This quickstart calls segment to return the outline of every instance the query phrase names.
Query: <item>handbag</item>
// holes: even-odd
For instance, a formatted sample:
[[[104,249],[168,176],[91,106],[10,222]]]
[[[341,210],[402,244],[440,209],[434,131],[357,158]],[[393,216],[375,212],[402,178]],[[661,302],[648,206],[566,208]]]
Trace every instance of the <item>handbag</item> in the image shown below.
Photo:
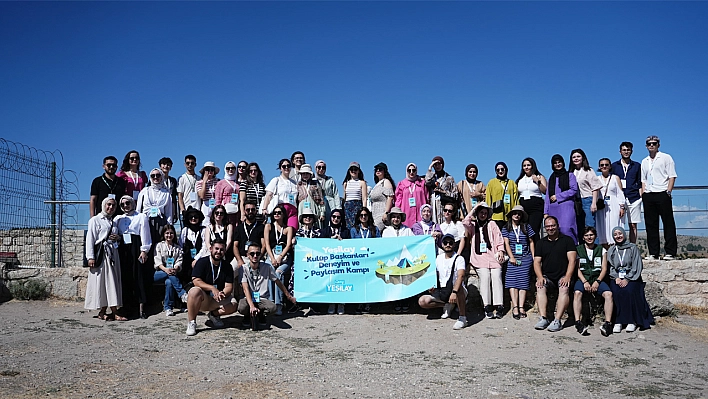
[[[502,213],[504,210],[504,204],[503,199],[495,201],[492,204],[492,212],[495,213]],[[507,179],[504,189],[502,197],[507,194],[506,193],[507,189],[509,180]]]
[[[612,179],[613,175],[610,175],[610,178],[609,178],[605,188],[605,195],[597,199],[596,204],[597,211],[599,211],[605,208],[606,204],[603,197],[607,196],[607,192],[609,187],[610,180]]]
[[[455,264],[456,260],[460,255],[456,255],[453,260],[450,275],[444,287],[440,287],[439,274],[436,267],[437,287],[434,292],[434,296],[439,299],[446,303],[447,303],[452,293],[453,289],[453,281]]]
[[[99,243],[94,245],[94,268],[97,268],[101,266],[105,257],[105,249],[104,242],[105,244],[105,239],[99,242]],[[89,267],[87,262],[84,266]]]

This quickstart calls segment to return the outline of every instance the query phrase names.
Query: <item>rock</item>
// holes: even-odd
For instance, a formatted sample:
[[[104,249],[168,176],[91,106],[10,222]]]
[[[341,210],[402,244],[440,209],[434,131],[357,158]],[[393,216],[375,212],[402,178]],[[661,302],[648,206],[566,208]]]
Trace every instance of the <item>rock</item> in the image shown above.
[[[7,279],[10,280],[23,279],[28,278],[35,277],[39,275],[39,269],[22,269],[18,270],[7,271]]]
[[[673,304],[666,298],[660,285],[654,282],[647,282],[645,286],[645,293],[646,299],[651,309],[652,314],[655,316],[666,316],[672,314],[674,310]]]

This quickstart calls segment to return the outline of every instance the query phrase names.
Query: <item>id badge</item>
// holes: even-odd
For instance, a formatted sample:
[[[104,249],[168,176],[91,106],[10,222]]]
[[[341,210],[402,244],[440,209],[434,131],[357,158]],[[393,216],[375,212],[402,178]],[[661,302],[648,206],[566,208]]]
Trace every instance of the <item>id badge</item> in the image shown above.
[[[131,244],[132,242],[132,238],[130,233],[124,233],[123,236],[123,242],[126,244]]]
[[[506,204],[510,204],[510,194],[505,194],[503,200],[504,203]]]
[[[516,244],[515,247],[515,255],[521,255],[523,250],[523,248],[522,244]]]
[[[487,251],[487,246],[486,242],[481,242],[480,245],[480,252],[482,253],[486,253]]]
[[[310,203],[309,201],[305,201],[303,204],[303,208],[306,209],[310,209]]]
[[[208,204],[209,208],[213,209],[215,206],[216,205],[215,200],[216,199],[212,198],[210,200],[209,198]]]
[[[137,201],[139,193],[139,191],[135,190],[134,190],[132,195],[133,199]]]
[[[653,177],[650,173],[647,178],[647,185],[653,185]]]
[[[213,287],[217,289],[218,291],[218,287],[217,284],[213,284]],[[213,292],[210,292],[210,296],[214,297],[213,296]]]
[[[158,217],[159,215],[159,209],[156,207],[151,207],[149,211],[149,216],[152,217]]]
[[[410,198],[409,199],[409,207],[416,207],[416,199],[412,197]]]
[[[472,198],[471,200],[471,204],[473,208],[474,207],[476,206],[478,202],[476,198]]]
[[[108,194],[108,198],[113,199],[117,198],[116,197],[116,195],[114,194]]]
[[[279,244],[275,246],[274,251],[275,255],[279,255],[281,254],[283,250],[283,246]]]
[[[587,263],[587,259],[583,258],[580,258],[579,261],[580,264],[585,264]]]
[[[605,196],[604,199],[605,202],[609,202],[610,200],[610,196]]]
[[[295,204],[295,195],[293,194],[288,194],[288,203],[292,205]]]
[[[626,277],[626,271],[624,269],[620,269],[618,276],[621,279],[625,279]]]
[[[623,189],[626,189],[627,185],[626,179],[621,179],[621,184]]]
[[[191,250],[190,248],[190,253],[192,258],[194,259],[196,257],[197,253],[197,252],[196,248],[192,248]]]
[[[172,269],[174,266],[175,259],[172,257],[168,257],[166,260],[166,268]]]
[[[252,292],[253,302],[256,303],[260,303],[260,292]]]
[[[234,193],[232,193],[230,202],[233,204],[237,204],[238,202],[238,194]]]
[[[190,202],[196,202],[197,200],[197,196],[195,192],[191,192],[190,194],[189,192],[188,198]]]

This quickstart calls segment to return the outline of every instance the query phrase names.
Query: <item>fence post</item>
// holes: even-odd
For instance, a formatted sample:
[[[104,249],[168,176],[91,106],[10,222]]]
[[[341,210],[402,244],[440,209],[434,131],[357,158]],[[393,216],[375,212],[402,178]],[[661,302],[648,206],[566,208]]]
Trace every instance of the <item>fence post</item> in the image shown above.
[[[51,235],[51,267],[57,267],[56,260],[56,202],[56,162],[51,162],[51,186],[50,190],[51,196],[51,229],[50,227]]]

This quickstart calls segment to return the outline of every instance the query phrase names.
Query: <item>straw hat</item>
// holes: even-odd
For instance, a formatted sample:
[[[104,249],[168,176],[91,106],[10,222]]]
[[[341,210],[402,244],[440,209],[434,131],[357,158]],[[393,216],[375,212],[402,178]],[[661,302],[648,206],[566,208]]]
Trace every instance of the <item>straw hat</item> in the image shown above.
[[[220,173],[220,169],[218,166],[217,167],[213,161],[209,161],[205,162],[203,167],[201,168],[199,172],[200,174],[204,174],[204,169],[208,167],[211,167],[215,169],[215,175],[219,173]]]
[[[522,217],[521,220],[524,223],[528,221],[528,215],[525,211],[523,207],[520,205],[516,205],[506,214],[507,218],[511,218],[512,213],[517,212],[521,212]]]

